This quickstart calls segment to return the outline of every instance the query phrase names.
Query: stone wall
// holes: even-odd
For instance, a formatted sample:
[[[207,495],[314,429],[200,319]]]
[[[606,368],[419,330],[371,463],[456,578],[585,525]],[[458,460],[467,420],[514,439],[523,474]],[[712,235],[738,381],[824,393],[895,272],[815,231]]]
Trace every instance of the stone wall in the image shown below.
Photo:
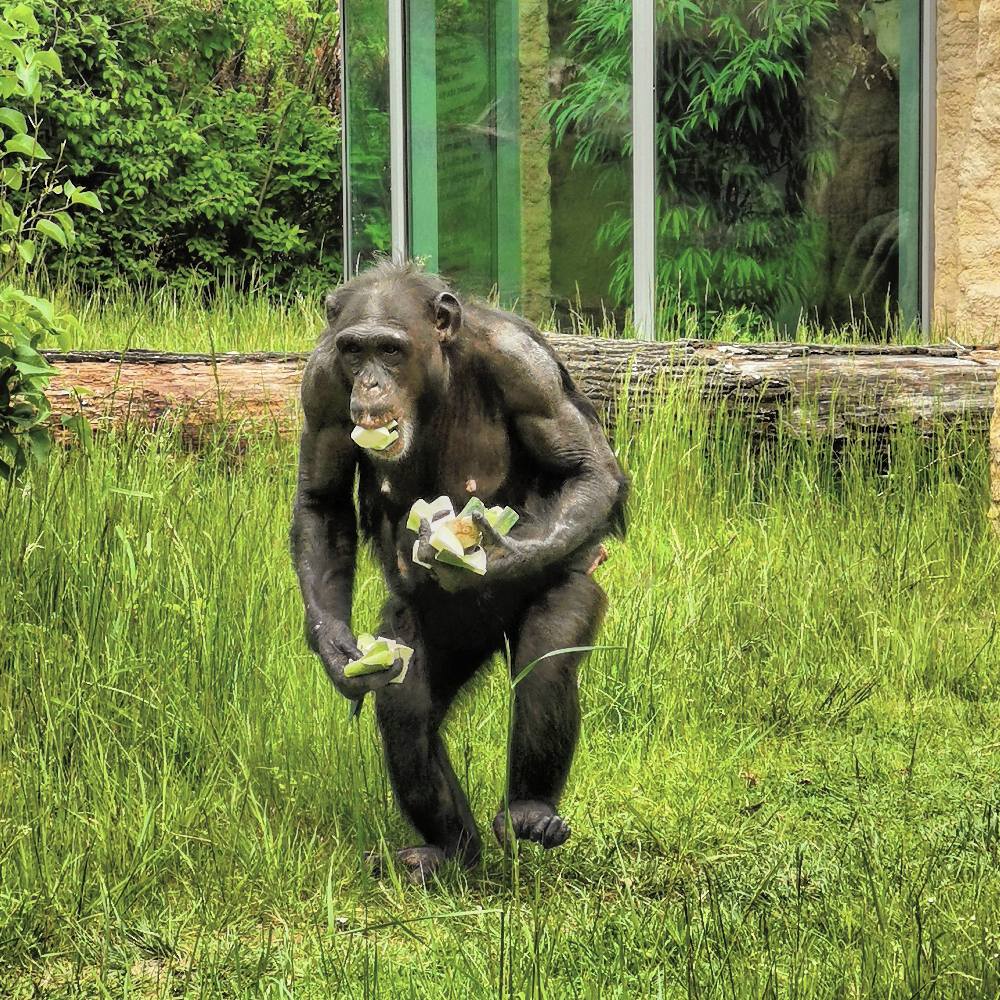
[[[934,202],[935,226],[935,279],[934,300],[936,319],[947,327],[950,334],[964,340],[1000,341],[1000,0],[937,0],[937,154]]]

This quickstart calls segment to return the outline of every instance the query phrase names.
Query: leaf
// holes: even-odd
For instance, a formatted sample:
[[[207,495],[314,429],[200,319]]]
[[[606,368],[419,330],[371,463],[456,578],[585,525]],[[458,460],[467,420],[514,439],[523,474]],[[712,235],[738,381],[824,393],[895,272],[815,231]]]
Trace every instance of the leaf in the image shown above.
[[[33,62],[24,67],[18,67],[16,71],[17,78],[21,81],[25,95],[29,98],[36,99],[40,92],[39,73],[37,65]]]
[[[23,185],[23,171],[15,167],[5,167],[0,170],[0,182],[6,185],[13,190],[20,190]]]
[[[51,70],[61,76],[63,71],[60,60],[57,54],[53,49],[39,51],[34,55],[33,62],[41,65]]]
[[[19,134],[26,134],[28,129],[26,118],[22,113],[14,109],[7,107],[0,107],[0,122]]]
[[[68,430],[74,433],[79,443],[83,446],[84,450],[89,450],[92,440],[92,431],[89,423],[83,415],[79,412],[71,415],[62,414],[61,421],[62,425]]]
[[[5,142],[5,148],[8,153],[19,153],[32,158],[39,159],[48,159],[49,156],[33,137],[26,135],[16,135]]]
[[[52,441],[49,432],[43,427],[36,427],[30,429],[27,434],[28,441],[32,456],[36,462],[40,463],[45,461],[50,453]]]
[[[27,376],[50,376],[56,373],[57,370],[46,364],[44,367],[24,361],[15,360],[13,364],[20,374]]]
[[[55,321],[54,305],[49,300],[34,296],[23,294],[23,300],[28,306],[42,318],[44,322],[50,326],[54,325]]]
[[[72,243],[75,237],[75,229],[73,221],[70,215],[64,211],[56,211],[55,217],[66,234],[68,242]]]
[[[36,245],[33,240],[27,240],[18,244],[17,249],[20,256],[25,263],[30,264],[35,260]]]
[[[67,184],[67,190],[72,204],[82,204],[95,209],[100,212],[103,212],[103,208],[97,194],[93,192],[79,189],[74,189],[71,193]]]
[[[9,21],[21,24],[34,32],[38,32],[40,28],[31,6],[25,3],[21,3],[4,9],[4,17]]]
[[[36,223],[35,227],[37,231],[50,238],[65,248],[68,244],[67,239],[63,230],[60,226],[48,219],[39,219]]]

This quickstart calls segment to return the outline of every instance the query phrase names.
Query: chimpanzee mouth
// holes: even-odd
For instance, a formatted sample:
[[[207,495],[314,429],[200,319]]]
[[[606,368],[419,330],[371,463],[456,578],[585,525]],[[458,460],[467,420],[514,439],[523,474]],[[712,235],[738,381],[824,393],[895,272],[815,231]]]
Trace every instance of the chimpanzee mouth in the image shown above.
[[[392,460],[400,457],[405,449],[408,429],[405,424],[401,426],[396,418],[387,418],[383,421],[367,420],[356,425],[351,434],[351,438],[357,445],[370,453],[372,457],[381,460]]]

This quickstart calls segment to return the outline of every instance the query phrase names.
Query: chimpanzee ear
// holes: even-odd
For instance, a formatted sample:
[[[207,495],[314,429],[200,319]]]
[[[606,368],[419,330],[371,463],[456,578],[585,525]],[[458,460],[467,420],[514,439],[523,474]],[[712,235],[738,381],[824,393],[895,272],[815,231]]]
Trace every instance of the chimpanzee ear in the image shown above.
[[[457,298],[451,293],[446,291],[438,294],[434,301],[434,321],[440,342],[445,343],[456,333],[461,326],[462,320],[462,308]]]
[[[343,309],[343,286],[327,293],[324,300],[327,324],[331,326]]]

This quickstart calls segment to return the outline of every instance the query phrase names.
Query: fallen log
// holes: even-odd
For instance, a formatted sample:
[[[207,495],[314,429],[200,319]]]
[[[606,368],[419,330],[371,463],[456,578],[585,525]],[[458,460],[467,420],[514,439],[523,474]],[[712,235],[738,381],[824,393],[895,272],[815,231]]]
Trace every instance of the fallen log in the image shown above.
[[[730,344],[696,341],[653,343],[552,334],[549,339],[562,356],[579,387],[603,413],[612,416],[625,388],[629,400],[640,404],[649,399],[659,383],[693,379],[704,401],[733,408],[768,428],[782,427],[797,433],[823,433],[840,439],[860,432],[884,434],[906,423],[927,435],[944,425],[959,424],[982,436],[989,428],[1000,357],[999,346],[926,345],[827,346],[784,343]],[[178,421],[186,434],[198,434],[213,426],[239,424],[249,433],[269,429],[281,434],[293,434],[299,425],[298,388],[307,354],[175,354],[135,350],[124,352],[47,352],[47,359],[60,370],[47,391],[56,416],[81,412],[95,429],[136,421],[153,427],[167,421]]]

